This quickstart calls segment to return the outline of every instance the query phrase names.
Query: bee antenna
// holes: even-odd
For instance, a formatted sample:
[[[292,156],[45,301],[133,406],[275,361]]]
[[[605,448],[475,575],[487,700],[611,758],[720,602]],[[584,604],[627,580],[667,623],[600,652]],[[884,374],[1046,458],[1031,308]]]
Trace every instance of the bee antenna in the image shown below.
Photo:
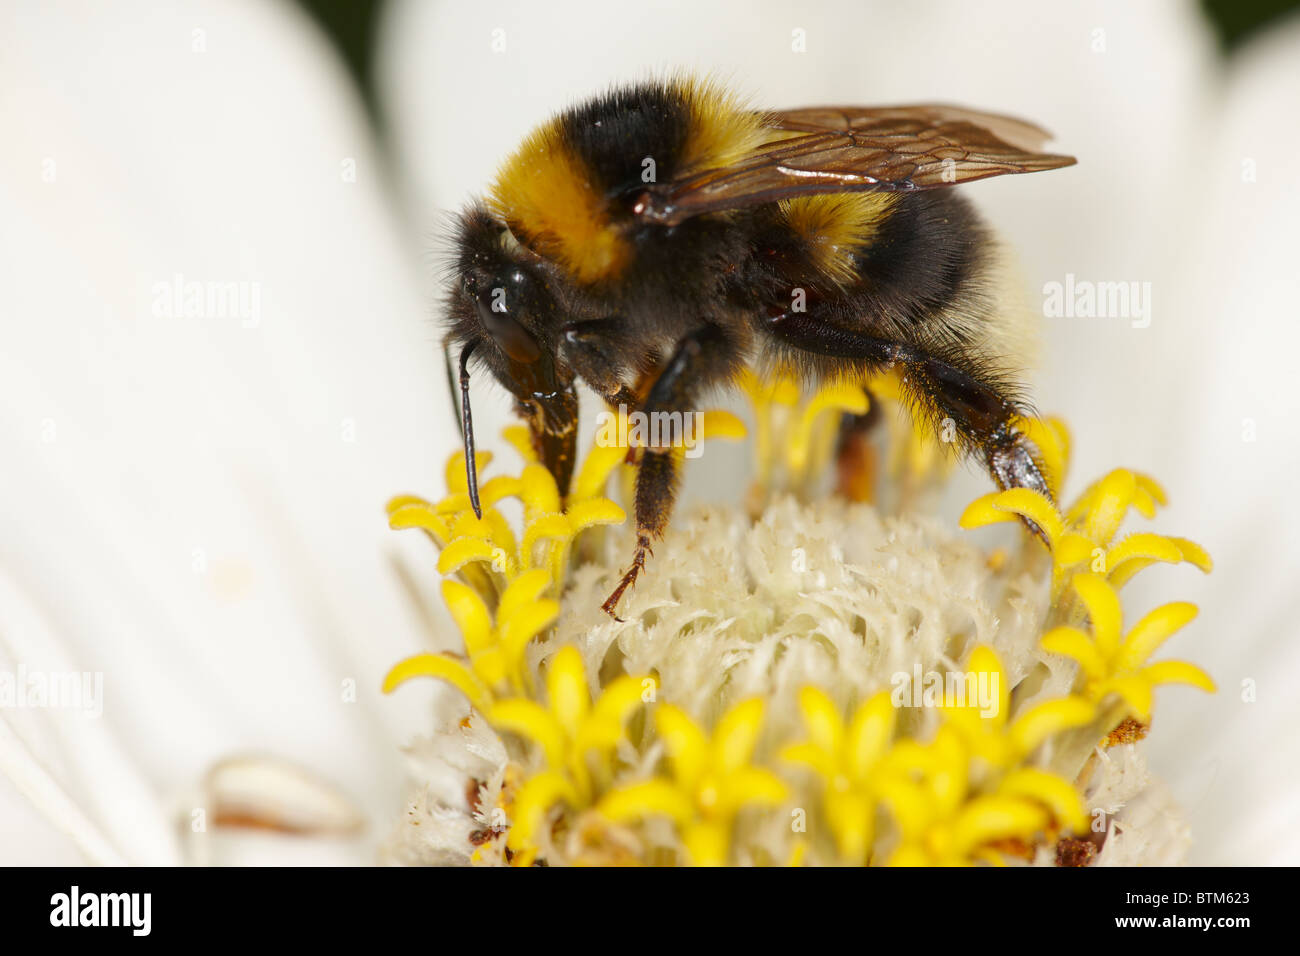
[[[444,347],[445,371],[449,397],[451,402],[460,434],[463,442],[464,436],[464,428],[461,418],[461,405],[456,383],[456,375],[454,370],[450,343]]]
[[[468,492],[473,510],[477,518],[482,519],[482,512],[479,497],[472,418],[469,393],[469,375],[467,363],[475,347],[476,342],[471,342],[461,350],[459,363],[460,369],[461,412],[460,419],[465,458]]]

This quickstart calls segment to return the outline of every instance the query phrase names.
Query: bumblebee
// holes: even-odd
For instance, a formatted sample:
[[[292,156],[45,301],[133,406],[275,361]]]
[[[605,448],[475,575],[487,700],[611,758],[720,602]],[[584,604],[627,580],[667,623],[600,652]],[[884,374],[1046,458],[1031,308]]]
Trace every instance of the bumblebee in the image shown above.
[[[980,459],[1000,488],[1026,487],[1052,496],[1035,450],[1011,423],[1026,410],[1017,380],[1019,328],[1000,299],[997,245],[965,199],[944,187],[1005,174],[1033,172],[1072,165],[1074,158],[1039,151],[1049,134],[1026,121],[949,106],[828,107],[756,112],[712,81],[680,76],[616,88],[567,110],[533,132],[504,164],[484,200],[472,202],[456,224],[454,276],[446,301],[449,376],[453,348],[459,351],[460,412],[471,501],[480,517],[469,390],[471,368],[485,368],[514,396],[540,458],[566,494],[574,468],[579,379],[610,404],[649,413],[689,413],[706,389],[727,385],[744,366],[789,368],[811,381],[865,377],[897,366],[913,412],[955,433],[959,450]],[[612,615],[667,526],[679,483],[678,459],[665,448],[642,448],[638,457],[635,490],[636,545],[632,563],[602,608]]]

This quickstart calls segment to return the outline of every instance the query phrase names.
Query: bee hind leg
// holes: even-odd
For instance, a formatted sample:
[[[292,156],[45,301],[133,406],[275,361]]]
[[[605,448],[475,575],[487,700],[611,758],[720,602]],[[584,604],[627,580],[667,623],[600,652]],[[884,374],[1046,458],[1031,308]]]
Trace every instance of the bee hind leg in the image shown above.
[[[860,362],[864,372],[875,372],[901,365],[906,369],[905,382],[909,397],[918,410],[939,422],[952,424],[957,442],[970,452],[982,458],[986,469],[1001,489],[1027,488],[1055,501],[1033,445],[1012,426],[1023,410],[1009,395],[1006,387],[989,380],[991,376],[979,372],[977,362],[954,349],[939,357],[917,347],[820,321],[811,313],[783,313],[768,321],[768,330],[782,342],[800,350],[833,358]],[[1042,530],[1026,519],[1029,529],[1046,540]]]

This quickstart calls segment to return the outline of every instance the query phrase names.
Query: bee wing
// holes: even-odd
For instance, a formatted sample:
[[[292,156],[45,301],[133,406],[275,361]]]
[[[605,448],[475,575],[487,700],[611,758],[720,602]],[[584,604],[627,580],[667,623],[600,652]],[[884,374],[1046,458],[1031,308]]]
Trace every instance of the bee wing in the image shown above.
[[[733,166],[699,171],[678,180],[651,187],[638,201],[634,211],[645,220],[671,226],[699,214],[747,207],[803,195],[869,191],[907,191],[934,188],[1001,175],[1041,171],[1074,164],[1074,157],[1039,151],[1051,135],[1034,124],[1015,118],[945,105],[916,105],[889,107],[817,107],[765,113],[765,123],[773,132],[765,143]]]

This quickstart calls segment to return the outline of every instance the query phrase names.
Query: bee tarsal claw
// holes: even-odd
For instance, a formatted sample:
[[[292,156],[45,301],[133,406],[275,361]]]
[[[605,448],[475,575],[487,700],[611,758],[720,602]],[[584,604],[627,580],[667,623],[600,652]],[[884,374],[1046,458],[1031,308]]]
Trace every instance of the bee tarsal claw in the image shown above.
[[[624,593],[634,585],[639,575],[645,568],[646,557],[651,553],[647,539],[642,538],[639,541],[633,561],[629,569],[623,576],[618,585],[602,605],[602,610],[617,621],[623,624],[623,620],[616,615],[615,610]]]
[[[1054,504],[1055,497],[1044,475],[1035,450],[1030,442],[1020,434],[1010,433],[988,452],[988,466],[995,480],[1002,489],[1025,488],[1041,494]],[[1026,518],[1021,518],[1024,525],[1050,548],[1051,542],[1043,530],[1034,522]]]

